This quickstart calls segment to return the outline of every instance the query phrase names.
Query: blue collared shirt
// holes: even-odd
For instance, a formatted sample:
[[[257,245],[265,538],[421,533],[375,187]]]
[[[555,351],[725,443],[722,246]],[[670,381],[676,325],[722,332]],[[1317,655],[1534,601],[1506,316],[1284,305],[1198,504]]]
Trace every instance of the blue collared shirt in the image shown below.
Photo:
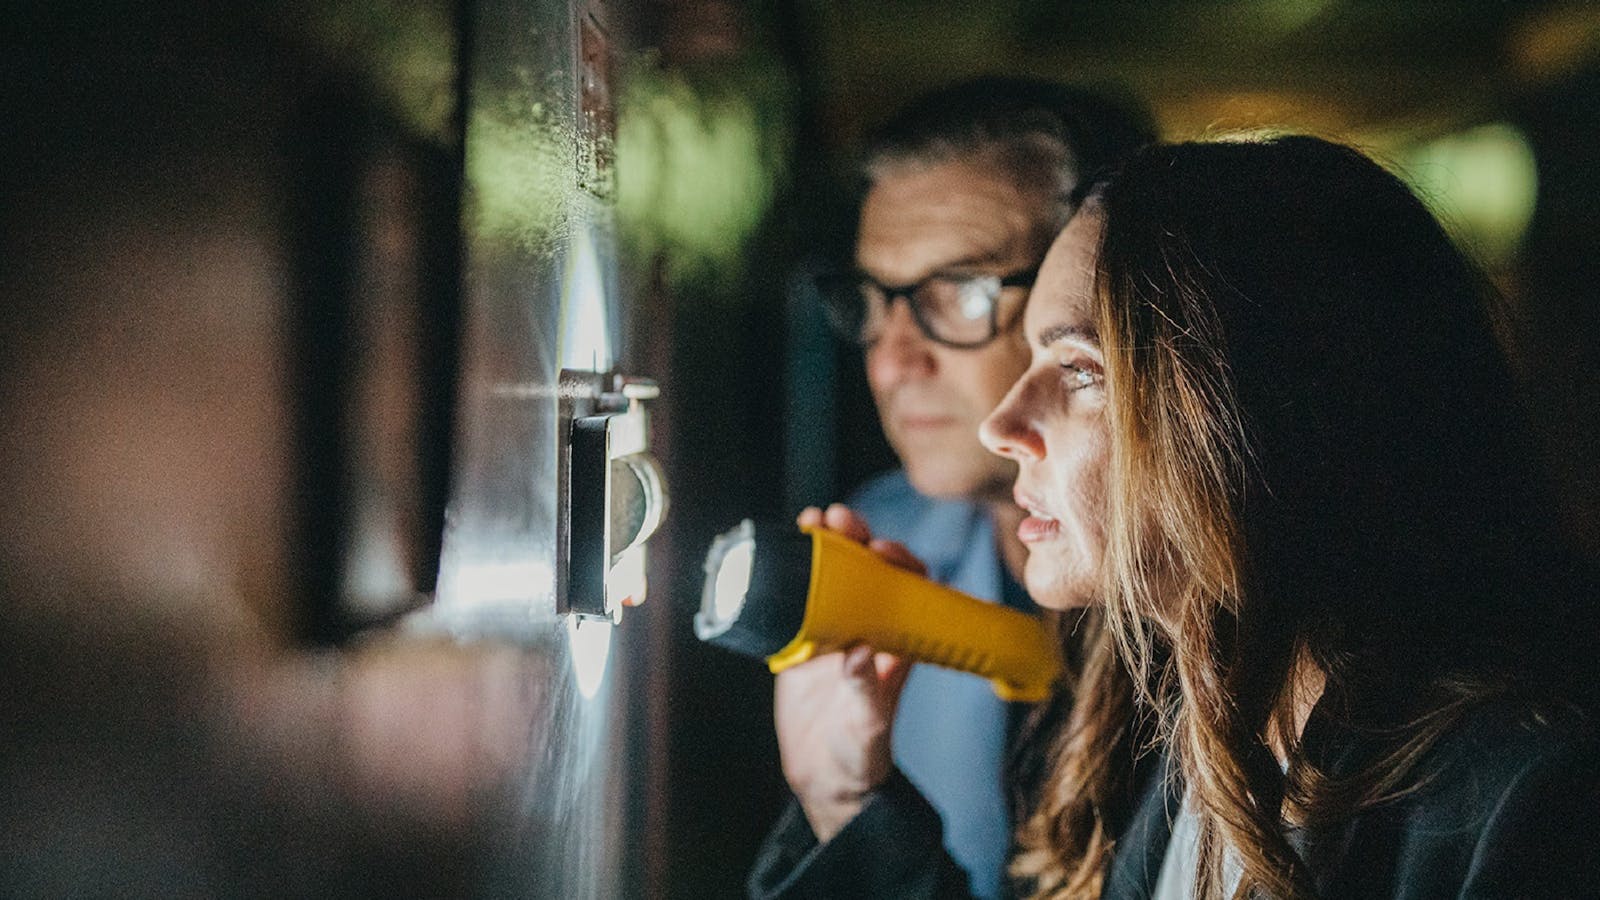
[[[902,696],[892,735],[893,756],[898,767],[941,815],[946,849],[969,876],[973,895],[982,898],[999,897],[1010,846],[1010,822],[1003,783],[1009,709],[996,695],[987,679],[926,664],[913,667]],[[1032,610],[1023,590],[1010,576],[1000,558],[993,522],[983,507],[972,502],[931,499],[917,493],[900,470],[877,477],[856,493],[849,504],[867,520],[875,536],[899,541],[927,565],[930,577],[979,598]]]

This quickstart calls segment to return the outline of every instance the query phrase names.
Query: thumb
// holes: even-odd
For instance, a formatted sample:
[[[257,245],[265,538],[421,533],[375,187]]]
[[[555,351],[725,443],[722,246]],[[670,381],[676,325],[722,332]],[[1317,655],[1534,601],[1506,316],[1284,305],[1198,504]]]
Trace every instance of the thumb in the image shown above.
[[[868,645],[858,644],[845,651],[842,663],[842,673],[847,681],[856,689],[865,691],[873,689],[879,680],[874,658],[875,654]]]
[[[911,660],[888,653],[879,652],[874,654],[873,663],[880,690],[887,699],[897,703],[913,665]]]

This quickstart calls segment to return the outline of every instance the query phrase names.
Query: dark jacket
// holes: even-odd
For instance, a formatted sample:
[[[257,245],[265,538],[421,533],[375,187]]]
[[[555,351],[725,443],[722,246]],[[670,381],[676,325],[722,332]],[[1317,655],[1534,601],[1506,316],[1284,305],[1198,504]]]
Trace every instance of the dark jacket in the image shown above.
[[[1288,839],[1307,863],[1321,896],[1332,898],[1533,898],[1600,897],[1600,756],[1589,720],[1575,713],[1539,715],[1508,701],[1485,704],[1440,738],[1418,764],[1419,788],[1331,827],[1289,830]],[[792,804],[763,846],[748,884],[751,898],[956,898],[968,896],[963,876],[941,850],[937,815],[902,777],[894,776],[869,800],[862,812],[826,845],[818,846],[796,804]],[[1147,898],[1155,886],[1183,789],[1176,778],[1164,777],[1164,763],[1147,767],[1108,869],[1102,900]],[[1379,748],[1376,739],[1326,717],[1319,706],[1308,721],[1303,739],[1308,755],[1335,778],[1360,770]]]

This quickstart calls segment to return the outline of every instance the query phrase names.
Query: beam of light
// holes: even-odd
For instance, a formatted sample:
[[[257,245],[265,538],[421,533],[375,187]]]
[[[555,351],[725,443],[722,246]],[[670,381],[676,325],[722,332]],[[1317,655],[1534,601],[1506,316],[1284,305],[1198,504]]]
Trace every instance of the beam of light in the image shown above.
[[[579,693],[586,700],[593,700],[601,688],[607,671],[611,644],[612,624],[605,620],[572,616],[567,618],[567,630],[569,637],[569,650],[574,676]]]
[[[568,250],[562,297],[561,367],[570,369],[606,372],[613,365],[606,297],[606,288],[593,233],[589,227],[580,226],[575,230]]]

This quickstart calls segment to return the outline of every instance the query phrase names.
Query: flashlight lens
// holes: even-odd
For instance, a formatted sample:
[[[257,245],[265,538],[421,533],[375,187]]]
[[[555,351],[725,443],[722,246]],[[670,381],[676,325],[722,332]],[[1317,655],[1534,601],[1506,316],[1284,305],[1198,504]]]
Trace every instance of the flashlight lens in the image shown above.
[[[707,640],[725,634],[741,616],[752,581],[755,551],[754,525],[748,518],[738,526],[715,539],[707,556],[704,568],[706,574],[699,612],[695,618],[695,630],[700,639]]]
[[[706,556],[700,608],[693,622],[696,635],[703,640],[744,655],[766,659],[790,643],[799,632],[805,615],[812,558],[812,538],[787,524],[759,527],[749,519],[715,539]]]
[[[718,621],[726,622],[736,618],[742,608],[750,583],[754,552],[754,541],[744,541],[730,548],[724,557],[720,568],[715,577],[714,594],[714,614]]]

